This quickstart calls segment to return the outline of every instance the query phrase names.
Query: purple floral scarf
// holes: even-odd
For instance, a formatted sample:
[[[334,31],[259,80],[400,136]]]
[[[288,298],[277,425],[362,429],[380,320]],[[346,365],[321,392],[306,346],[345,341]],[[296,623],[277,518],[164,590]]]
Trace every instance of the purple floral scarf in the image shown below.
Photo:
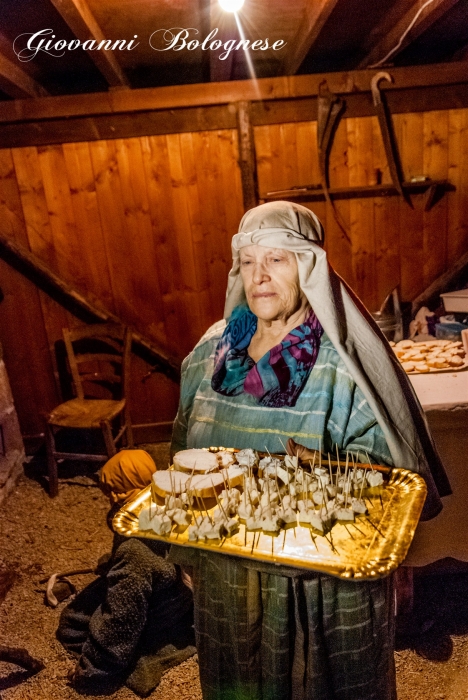
[[[214,368],[211,384],[213,390],[226,396],[234,396],[246,392],[256,397],[260,405],[272,407],[294,406],[303,388],[316,361],[323,330],[312,309],[302,324],[295,328],[276,346],[255,363],[248,353],[248,348],[257,327],[257,318],[245,305],[235,308],[216,349]]]

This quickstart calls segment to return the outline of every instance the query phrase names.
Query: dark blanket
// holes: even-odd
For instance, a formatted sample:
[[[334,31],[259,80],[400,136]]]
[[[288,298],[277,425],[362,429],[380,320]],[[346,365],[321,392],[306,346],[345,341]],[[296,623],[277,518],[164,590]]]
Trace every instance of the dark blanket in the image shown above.
[[[142,670],[142,659],[154,657],[167,659],[168,655],[173,660],[183,660],[194,653],[192,624],[193,620],[192,593],[182,581],[180,569],[166,560],[167,547],[164,543],[116,536],[113,553],[107,573],[90,584],[65,608],[61,615],[57,636],[66,649],[80,657],[74,684],[79,691],[96,694],[112,692],[121,684]],[[146,677],[142,687],[138,689],[138,679],[133,689],[147,695],[152,680]],[[156,685],[165,666],[163,662],[153,675]]]

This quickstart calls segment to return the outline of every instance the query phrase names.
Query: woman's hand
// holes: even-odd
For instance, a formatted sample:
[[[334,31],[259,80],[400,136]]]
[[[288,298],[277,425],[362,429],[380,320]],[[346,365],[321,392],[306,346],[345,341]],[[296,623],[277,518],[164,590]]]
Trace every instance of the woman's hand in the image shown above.
[[[286,447],[288,455],[293,456],[298,456],[301,461],[307,461],[312,460],[317,457],[319,451],[310,449],[300,444],[295,442],[292,438],[288,439]]]

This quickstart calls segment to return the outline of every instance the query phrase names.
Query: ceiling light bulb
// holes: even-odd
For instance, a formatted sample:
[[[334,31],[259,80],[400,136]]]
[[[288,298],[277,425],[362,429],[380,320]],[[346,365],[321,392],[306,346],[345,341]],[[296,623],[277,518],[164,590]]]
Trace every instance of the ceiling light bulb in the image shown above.
[[[228,12],[234,13],[241,9],[244,4],[244,0],[218,0],[220,5],[222,9]]]

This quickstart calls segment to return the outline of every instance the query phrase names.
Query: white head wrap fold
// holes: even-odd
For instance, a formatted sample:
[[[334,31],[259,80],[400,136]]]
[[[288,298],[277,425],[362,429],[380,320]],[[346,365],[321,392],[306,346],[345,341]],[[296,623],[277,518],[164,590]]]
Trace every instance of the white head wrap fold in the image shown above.
[[[451,494],[449,482],[430,435],[426,420],[414,391],[399,362],[372,318],[352,291],[329,265],[325,251],[321,246],[324,236],[322,225],[314,213],[300,205],[282,200],[261,205],[247,212],[242,219],[237,233],[232,239],[233,266],[229,274],[224,316],[228,319],[236,306],[246,302],[240,271],[239,249],[251,245],[285,249],[296,253],[300,285],[323,328],[367,400],[383,431],[395,466],[421,473],[429,487],[422,518],[427,519],[437,514],[442,507],[439,495]]]

